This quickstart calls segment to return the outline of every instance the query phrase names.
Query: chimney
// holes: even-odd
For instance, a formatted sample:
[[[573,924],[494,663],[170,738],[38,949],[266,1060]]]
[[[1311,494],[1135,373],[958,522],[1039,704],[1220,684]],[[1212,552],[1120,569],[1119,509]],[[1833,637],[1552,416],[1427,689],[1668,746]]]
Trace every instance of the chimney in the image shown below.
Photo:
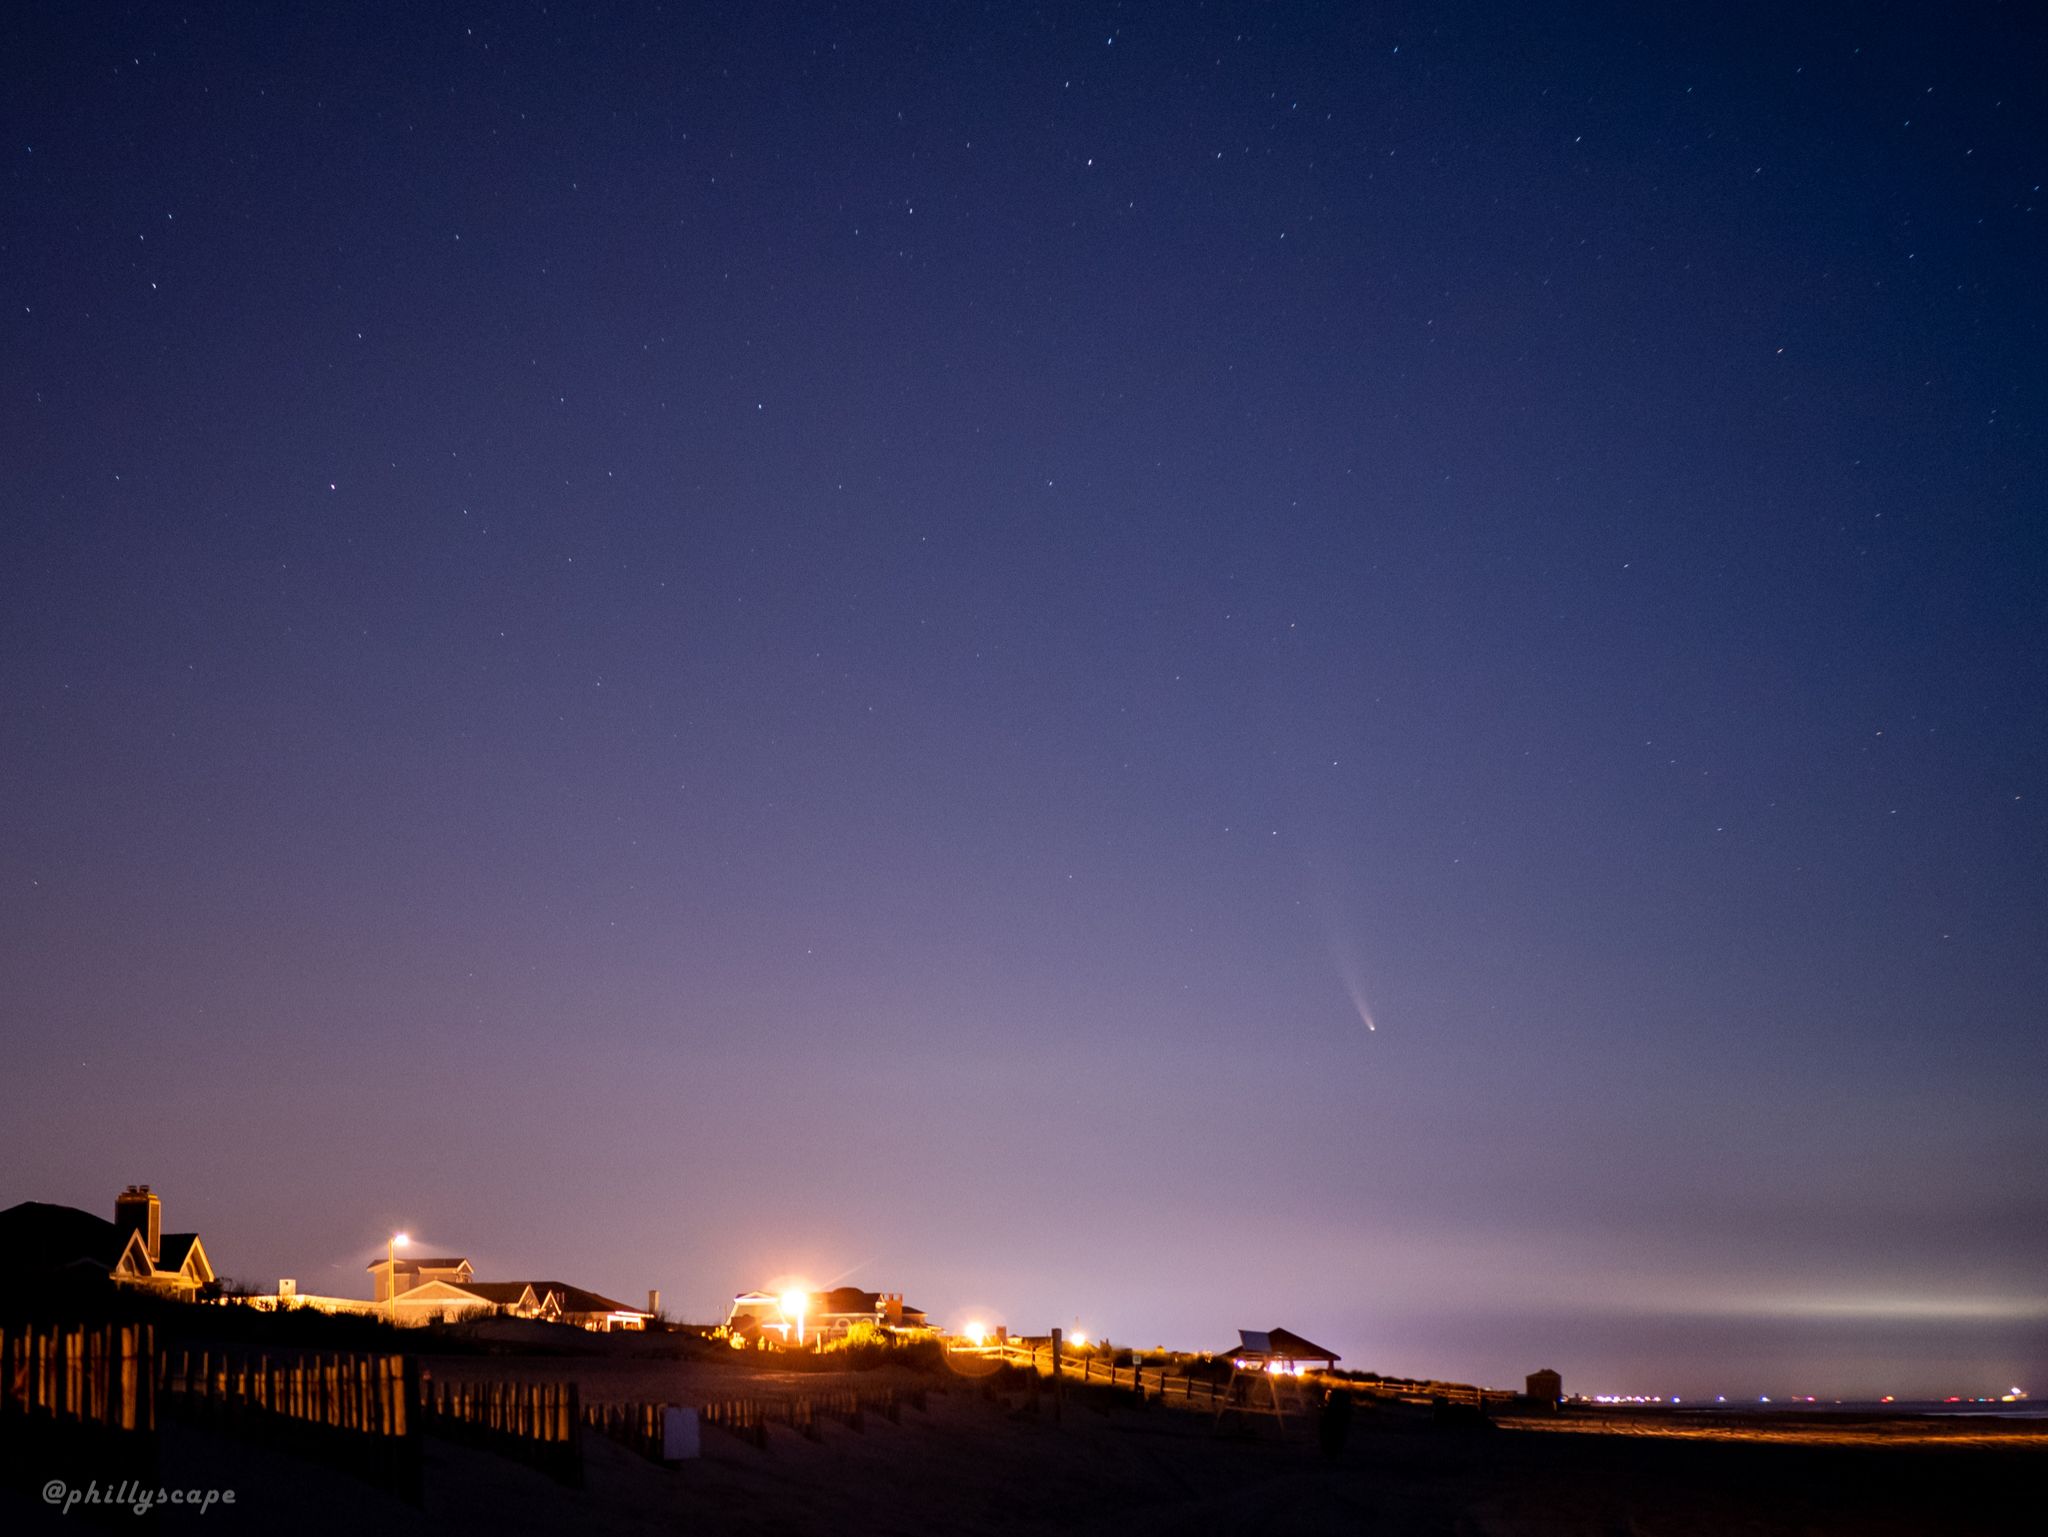
[[[647,1296],[647,1313],[651,1316],[660,1314],[661,1309],[661,1294],[659,1289],[649,1289]]]
[[[149,1260],[153,1266],[159,1262],[161,1253],[161,1231],[160,1201],[147,1184],[127,1186],[117,1199],[114,1220],[125,1245],[128,1232],[141,1231]]]

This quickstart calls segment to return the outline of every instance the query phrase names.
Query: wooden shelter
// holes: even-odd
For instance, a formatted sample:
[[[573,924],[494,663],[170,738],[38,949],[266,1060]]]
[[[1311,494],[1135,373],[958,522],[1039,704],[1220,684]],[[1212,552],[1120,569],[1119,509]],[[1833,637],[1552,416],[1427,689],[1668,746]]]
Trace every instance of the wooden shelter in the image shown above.
[[[1238,1348],[1215,1353],[1216,1358],[1229,1358],[1232,1368],[1224,1399],[1217,1409],[1216,1424],[1230,1413],[1272,1414],[1284,1427],[1290,1407],[1305,1414],[1311,1408],[1304,1391],[1304,1377],[1310,1370],[1333,1370],[1340,1356],[1291,1331],[1279,1328],[1262,1331],[1241,1330]]]

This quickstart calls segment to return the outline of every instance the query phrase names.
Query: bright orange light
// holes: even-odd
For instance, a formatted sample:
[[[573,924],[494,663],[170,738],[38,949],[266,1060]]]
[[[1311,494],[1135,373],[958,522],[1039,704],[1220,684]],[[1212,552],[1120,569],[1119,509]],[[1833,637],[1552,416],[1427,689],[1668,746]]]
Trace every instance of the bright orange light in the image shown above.
[[[406,1246],[411,1242],[408,1233],[400,1232],[393,1235],[390,1242],[395,1246]]]
[[[1070,1342],[1077,1347],[1085,1347],[1088,1343],[1088,1337],[1085,1332],[1077,1330],[1070,1336]]]
[[[798,1343],[803,1343],[803,1322],[808,1299],[804,1291],[792,1290],[781,1295],[778,1301],[784,1317],[793,1323]]]
[[[975,1321],[964,1325],[963,1333],[968,1342],[977,1347],[983,1345],[987,1337],[987,1329],[982,1323]]]

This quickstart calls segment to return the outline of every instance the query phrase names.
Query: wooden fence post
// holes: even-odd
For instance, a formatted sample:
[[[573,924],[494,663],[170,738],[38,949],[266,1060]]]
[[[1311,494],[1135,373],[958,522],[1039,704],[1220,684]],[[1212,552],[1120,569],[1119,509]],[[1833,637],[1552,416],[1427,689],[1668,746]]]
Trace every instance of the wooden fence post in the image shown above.
[[[558,1391],[562,1394],[563,1428],[566,1433],[565,1446],[575,1487],[582,1487],[584,1480],[584,1446],[579,1384],[573,1381]]]
[[[1061,1359],[1063,1338],[1063,1330],[1056,1327],[1051,1330],[1050,1344],[1053,1409],[1053,1417],[1056,1423],[1062,1419],[1063,1396],[1062,1365]]]

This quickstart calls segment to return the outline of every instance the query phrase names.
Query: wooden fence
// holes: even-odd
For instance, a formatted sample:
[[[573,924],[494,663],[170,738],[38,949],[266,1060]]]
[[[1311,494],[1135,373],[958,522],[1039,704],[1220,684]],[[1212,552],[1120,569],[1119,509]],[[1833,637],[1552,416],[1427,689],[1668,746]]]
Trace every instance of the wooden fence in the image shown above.
[[[769,1401],[749,1398],[726,1398],[709,1401],[700,1408],[703,1423],[744,1439],[756,1447],[765,1449],[767,1445],[767,1429],[772,1407]]]
[[[1221,1404],[1227,1396],[1224,1384],[1209,1379],[1135,1364],[1121,1367],[1085,1353],[1063,1351],[1057,1359],[1060,1376],[1113,1388],[1121,1388],[1164,1402],[1210,1407]],[[1028,1348],[1009,1345],[997,1347],[992,1352],[1006,1361],[1031,1368],[1046,1376],[1053,1375],[1055,1358],[1049,1347]]]
[[[571,1487],[582,1485],[584,1474],[582,1435],[584,1420],[577,1383],[468,1382],[428,1380],[421,1383],[420,1418],[423,1429],[534,1466]]]
[[[161,1376],[166,1401],[173,1412],[278,1443],[417,1500],[421,1488],[419,1435],[432,1434],[536,1467],[572,1487],[582,1483],[581,1415],[575,1383],[451,1382],[424,1377],[412,1357],[379,1353],[314,1353],[290,1356],[182,1349],[167,1353]]]
[[[927,1407],[927,1389],[917,1387],[900,1396],[894,1388],[871,1390],[844,1388],[769,1397],[734,1397],[711,1400],[698,1408],[702,1423],[738,1437],[759,1448],[768,1447],[768,1426],[779,1423],[812,1441],[821,1440],[820,1420],[837,1420],[855,1432],[864,1432],[868,1413],[877,1413],[891,1423],[899,1422],[904,1404],[922,1413]]]
[[[410,1360],[400,1355],[326,1352],[286,1355],[180,1348],[167,1351],[161,1378],[167,1403],[174,1411],[198,1418],[223,1421],[250,1416],[271,1416],[382,1438],[403,1438],[412,1433],[409,1411],[414,1373]]]
[[[1226,1382],[1142,1365],[1119,1366],[1084,1352],[1065,1350],[1057,1360],[1062,1377],[1131,1391],[1161,1401],[1203,1407],[1222,1406],[1230,1394]],[[1312,1371],[1302,1380],[1320,1388],[1348,1391],[1360,1397],[1420,1404],[1468,1406],[1483,1410],[1512,1402],[1517,1396],[1512,1390],[1488,1389],[1466,1384],[1400,1379],[1355,1380]],[[987,1352],[1011,1363],[1028,1366],[1049,1377],[1054,1369],[1051,1348],[1004,1345]]]
[[[433,1434],[527,1463],[574,1487],[584,1481],[583,1436],[586,1426],[660,1460],[665,1404],[639,1403],[582,1408],[577,1384],[434,1380],[406,1355],[359,1352],[294,1352],[157,1346],[150,1324],[0,1327],[0,1456],[18,1471],[32,1467],[145,1477],[155,1471],[159,1420],[169,1416],[268,1444],[352,1474],[419,1504],[422,1498],[421,1435]],[[871,1413],[897,1423],[905,1407],[925,1412],[929,1388],[838,1388],[791,1394],[715,1399],[698,1407],[700,1422],[766,1448],[771,1423],[817,1441],[827,1420],[864,1433]],[[1068,1361],[1085,1379],[1118,1382],[1136,1374],[1090,1363]]]
[[[635,1402],[622,1404],[587,1405],[583,1410],[585,1428],[604,1435],[657,1462],[664,1461],[664,1421],[668,1405],[661,1403]]]
[[[0,1414],[39,1416],[119,1431],[148,1432],[155,1429],[156,1374],[157,1360],[151,1324],[108,1324],[104,1325],[0,1328]]]
[[[1486,1409],[1513,1403],[1518,1396],[1513,1390],[1483,1388],[1469,1384],[1400,1379],[1363,1380],[1331,1378],[1324,1380],[1326,1386],[1343,1388],[1360,1397],[1417,1404],[1448,1405]]]
[[[24,1487],[57,1479],[76,1485],[94,1481],[116,1484],[127,1478],[154,1484],[157,1465],[157,1354],[150,1324],[0,1326],[0,1483]]]
[[[417,1371],[410,1358],[385,1353],[325,1352],[284,1355],[180,1347],[165,1351],[158,1376],[166,1412],[277,1446],[347,1472],[417,1503],[421,1492],[421,1463],[413,1405],[417,1390]]]

